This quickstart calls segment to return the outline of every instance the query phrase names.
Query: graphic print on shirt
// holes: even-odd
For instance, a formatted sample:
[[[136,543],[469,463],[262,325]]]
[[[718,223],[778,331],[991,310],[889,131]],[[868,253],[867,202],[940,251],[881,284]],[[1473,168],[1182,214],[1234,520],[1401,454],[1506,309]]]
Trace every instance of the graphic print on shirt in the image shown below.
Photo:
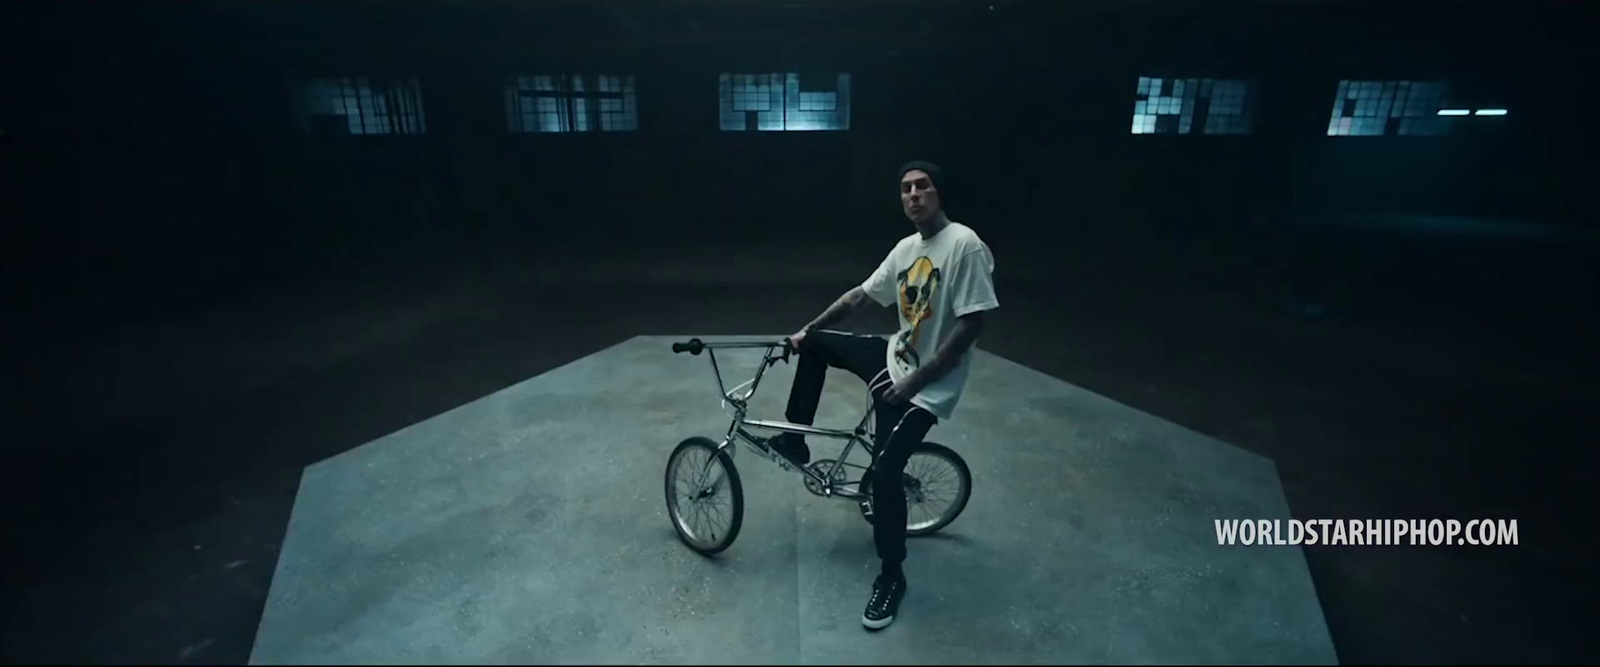
[[[915,348],[923,322],[932,315],[933,297],[940,282],[940,271],[926,255],[915,260],[908,269],[898,274],[898,299],[904,324],[901,332],[894,339],[894,358],[903,371],[909,372],[920,367],[920,356]]]

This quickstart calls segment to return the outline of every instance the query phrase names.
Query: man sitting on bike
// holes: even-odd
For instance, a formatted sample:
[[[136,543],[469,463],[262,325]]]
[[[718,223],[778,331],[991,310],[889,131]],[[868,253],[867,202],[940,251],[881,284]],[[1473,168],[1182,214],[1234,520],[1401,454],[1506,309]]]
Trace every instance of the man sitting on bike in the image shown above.
[[[875,541],[882,567],[862,619],[868,629],[882,629],[892,622],[907,588],[901,565],[905,556],[907,507],[904,487],[900,480],[910,452],[940,419],[949,419],[961,395],[970,367],[969,351],[982,329],[984,313],[999,307],[992,279],[994,259],[987,246],[971,228],[948,219],[944,210],[940,168],[920,160],[901,167],[899,187],[903,210],[917,230],[900,241],[864,283],[851,289],[789,339],[800,355],[786,413],[788,422],[813,425],[828,367],[846,369],[866,381],[875,399],[877,459],[873,465],[872,495]],[[899,331],[889,339],[824,330],[865,307],[870,301],[884,307],[898,305]],[[811,455],[802,435],[784,432],[769,441],[770,448],[796,465],[808,464]]]

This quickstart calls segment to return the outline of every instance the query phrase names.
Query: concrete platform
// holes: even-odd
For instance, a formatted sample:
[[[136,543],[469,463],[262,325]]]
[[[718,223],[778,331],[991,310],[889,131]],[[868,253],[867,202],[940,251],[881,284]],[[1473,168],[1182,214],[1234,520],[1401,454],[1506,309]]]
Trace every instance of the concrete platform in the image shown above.
[[[1212,519],[1289,517],[1273,463],[981,351],[961,408],[929,437],[961,452],[974,472],[974,494],[964,515],[937,536],[912,540],[906,570],[912,589],[893,628],[869,635],[858,623],[876,567],[869,527],[852,504],[812,497],[794,476],[745,452],[735,457],[746,491],[746,519],[737,543],[715,559],[702,559],[677,541],[666,515],[661,487],[667,454],[685,436],[722,434],[727,427],[706,356],[672,355],[668,344],[685,336],[637,337],[309,467],[304,474],[253,651],[251,663],[1334,663],[1335,655],[1302,552],[1294,547],[1219,547]],[[864,389],[852,375],[832,374],[818,425],[844,425],[859,417]],[[771,371],[753,402],[758,411],[779,419],[793,369],[780,364]],[[731,350],[717,355],[729,377],[748,377],[757,354]],[[816,457],[836,454],[817,442]]]

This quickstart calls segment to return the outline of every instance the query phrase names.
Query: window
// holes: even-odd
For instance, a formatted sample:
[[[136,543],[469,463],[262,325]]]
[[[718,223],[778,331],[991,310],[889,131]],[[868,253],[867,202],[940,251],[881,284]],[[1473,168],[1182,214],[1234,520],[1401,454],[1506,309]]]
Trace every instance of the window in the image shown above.
[[[1132,127],[1132,134],[1176,134],[1239,135],[1250,134],[1252,127],[1253,83],[1245,80],[1205,79],[1171,79],[1139,77]]]
[[[634,77],[628,76],[541,75],[509,77],[505,84],[505,92],[508,128],[511,133],[611,132],[634,131],[638,130],[637,99]]]
[[[771,74],[721,74],[719,86],[721,129],[725,131],[848,131],[850,124],[850,75],[846,73],[812,79],[796,73],[775,73]]]
[[[1381,136],[1395,134],[1406,136],[1439,136],[1448,134],[1455,116],[1443,109],[1448,92],[1448,83],[1436,81],[1346,81],[1339,82],[1327,132],[1327,136]]]
[[[423,134],[427,130],[420,86],[417,79],[370,80],[366,78],[327,78],[303,81],[297,90],[296,101],[297,119],[303,131],[311,135],[362,135]]]

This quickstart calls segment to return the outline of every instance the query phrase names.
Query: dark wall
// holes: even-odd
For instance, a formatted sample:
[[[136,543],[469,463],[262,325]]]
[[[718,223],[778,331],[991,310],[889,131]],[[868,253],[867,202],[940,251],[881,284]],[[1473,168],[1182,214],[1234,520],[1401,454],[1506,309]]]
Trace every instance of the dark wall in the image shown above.
[[[33,283],[87,282],[85,305],[113,290],[226,291],[239,283],[468,240],[538,248],[560,240],[640,244],[671,237],[770,239],[845,230],[896,238],[895,213],[893,169],[914,156],[944,162],[952,172],[955,215],[982,219],[991,238],[1122,233],[1126,228],[1217,229],[1283,212],[1423,213],[1572,219],[1593,131],[1580,121],[1589,53],[1578,40],[1575,4],[1124,3],[852,3],[844,5],[541,3],[57,3],[9,6],[8,75],[3,162],[9,258],[30,266]],[[1329,138],[1324,135],[1335,84],[1341,78],[1399,79],[1444,76],[1478,99],[1503,101],[1513,115],[1445,138]],[[641,130],[626,134],[507,136],[499,88],[501,76],[562,71],[634,74],[640,87]],[[716,75],[724,71],[797,71],[853,73],[852,129],[843,133],[725,133],[717,131]],[[287,81],[305,75],[419,76],[426,99],[429,133],[421,137],[310,138],[297,135],[289,112]],[[1247,137],[1133,136],[1128,133],[1136,76],[1248,77],[1261,82],[1255,134]]]
[[[1591,161],[1580,146],[1596,137],[1578,110],[1593,93],[1586,91],[1582,65],[1593,58],[1562,39],[1561,13],[1543,7],[1516,14],[1481,10],[1466,12],[1426,32],[1395,29],[1382,32],[1386,37],[1324,54],[1300,67],[1305,83],[1300,97],[1317,105],[1302,112],[1303,124],[1295,136],[1294,185],[1288,197],[1296,210],[1371,213],[1402,213],[1486,216],[1589,223],[1574,200],[1585,165]],[[1335,83],[1339,79],[1389,80],[1418,78],[1449,79],[1461,107],[1510,109],[1512,115],[1502,118],[1460,119],[1447,137],[1366,137],[1330,138],[1323,135]]]

